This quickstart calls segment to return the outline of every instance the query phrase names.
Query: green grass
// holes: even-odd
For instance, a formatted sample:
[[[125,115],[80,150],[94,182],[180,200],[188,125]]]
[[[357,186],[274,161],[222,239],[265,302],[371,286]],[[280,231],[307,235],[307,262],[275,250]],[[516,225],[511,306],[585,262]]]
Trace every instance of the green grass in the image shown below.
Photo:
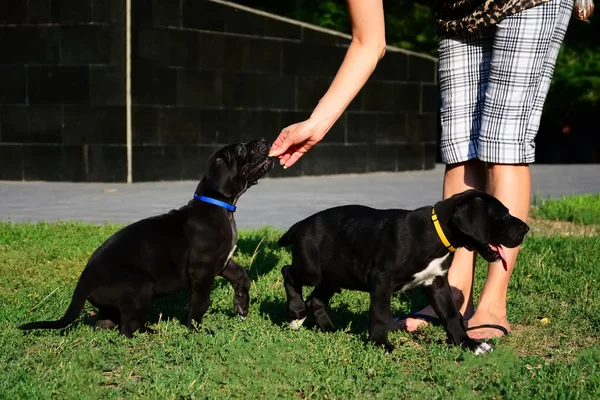
[[[79,321],[66,330],[21,333],[15,326],[27,321],[61,317],[68,304],[75,284],[91,252],[119,226],[95,226],[71,223],[0,224],[0,398],[114,399],[271,398],[390,398],[599,399],[600,389],[600,237],[527,237],[509,291],[509,318],[513,324],[513,334],[497,343],[493,353],[477,357],[444,344],[445,335],[440,327],[429,327],[415,334],[395,332],[389,338],[399,348],[390,356],[366,342],[368,294],[347,291],[333,297],[331,314],[340,331],[329,335],[315,330],[310,319],[301,331],[291,331],[285,322],[285,296],[279,269],[291,259],[289,253],[275,246],[279,232],[267,229],[241,233],[235,258],[248,269],[252,280],[250,315],[244,322],[233,315],[231,288],[219,277],[215,283],[211,306],[203,322],[215,335],[189,331],[178,321],[184,317],[185,293],[180,293],[158,300],[148,318],[157,334],[140,334],[129,340],[112,331],[97,331],[91,326],[93,310],[88,304]],[[394,314],[406,312],[425,304],[420,291],[394,297]],[[480,289],[486,271],[481,260],[476,273],[476,294]],[[549,317],[550,324],[541,324],[540,317]]]
[[[559,220],[591,225],[600,225],[600,192],[599,194],[579,195],[575,195],[565,196],[561,198],[553,198],[547,199],[535,198],[534,201],[533,215],[540,218],[554,220]]]

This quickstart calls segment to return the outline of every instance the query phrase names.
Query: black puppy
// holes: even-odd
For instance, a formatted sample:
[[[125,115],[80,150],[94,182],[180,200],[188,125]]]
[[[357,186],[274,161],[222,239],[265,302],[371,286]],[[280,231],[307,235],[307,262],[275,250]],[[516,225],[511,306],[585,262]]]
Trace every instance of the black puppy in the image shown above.
[[[205,173],[188,204],[165,214],[141,220],[126,227],[115,233],[93,253],[76,286],[71,303],[61,320],[28,323],[19,327],[24,330],[46,328],[63,328],[75,320],[87,300],[99,309],[97,327],[111,328],[118,324],[120,333],[130,338],[135,331],[146,331],[145,318],[154,297],[187,287],[191,293],[188,316],[188,326],[192,328],[192,321],[200,323],[209,306],[212,287],[216,274],[224,278],[234,287],[234,307],[237,314],[243,317],[247,316],[249,301],[249,280],[247,272],[231,258],[236,247],[237,233],[233,214],[237,200],[251,186],[273,168],[273,161],[267,156],[269,148],[264,140],[257,140],[244,144],[231,144],[215,152],[208,160]]]
[[[309,311],[313,313],[317,326],[326,331],[334,330],[334,326],[326,312],[330,298],[342,288],[370,292],[370,340],[385,347],[388,353],[395,348],[387,341],[391,322],[391,298],[394,293],[422,286],[447,333],[450,342],[470,349],[476,354],[488,352],[492,348],[487,344],[468,338],[462,317],[453,303],[447,276],[455,248],[462,247],[476,251],[488,262],[502,261],[506,263],[503,246],[511,248],[520,245],[529,229],[526,223],[508,213],[508,209],[493,196],[473,190],[469,190],[437,203],[411,211],[394,209],[380,210],[358,205],[341,206],[322,211],[295,224],[278,241],[279,246],[292,246],[293,265],[283,266],[282,271],[287,298],[288,320],[293,330],[301,326]],[[302,286],[316,286],[306,303],[302,297]]]

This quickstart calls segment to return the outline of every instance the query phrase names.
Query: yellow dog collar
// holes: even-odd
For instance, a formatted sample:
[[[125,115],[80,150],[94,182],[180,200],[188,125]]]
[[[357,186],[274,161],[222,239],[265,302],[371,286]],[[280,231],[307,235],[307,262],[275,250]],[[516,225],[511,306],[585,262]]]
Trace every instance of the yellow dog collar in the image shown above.
[[[455,252],[456,250],[450,243],[444,233],[442,229],[435,211],[435,208],[432,208],[432,212],[431,219],[433,223],[439,237],[442,242],[447,249],[451,252]]]

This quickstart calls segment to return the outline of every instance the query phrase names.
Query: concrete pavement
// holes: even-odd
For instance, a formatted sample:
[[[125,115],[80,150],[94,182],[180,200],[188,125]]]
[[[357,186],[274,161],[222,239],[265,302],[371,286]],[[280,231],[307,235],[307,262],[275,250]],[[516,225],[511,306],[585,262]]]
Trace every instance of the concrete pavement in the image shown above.
[[[295,222],[315,212],[331,206],[354,203],[381,208],[415,208],[422,205],[431,204],[440,199],[443,170],[443,166],[439,165],[433,170],[408,172],[265,179],[247,192],[239,201],[236,219],[239,228],[257,228],[265,225],[286,228]],[[197,184],[195,181],[179,181],[126,184],[116,183],[17,182],[0,182],[0,220],[17,222],[36,221],[75,220],[97,223],[113,222],[118,223],[129,223],[142,218],[162,213],[185,204],[190,199]],[[533,193],[540,196],[560,196],[573,193],[600,193],[600,165],[532,165]]]

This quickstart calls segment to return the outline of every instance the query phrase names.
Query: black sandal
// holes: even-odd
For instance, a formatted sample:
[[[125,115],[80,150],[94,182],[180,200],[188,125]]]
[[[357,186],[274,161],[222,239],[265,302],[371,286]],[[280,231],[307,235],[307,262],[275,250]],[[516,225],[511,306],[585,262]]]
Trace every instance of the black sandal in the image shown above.
[[[490,328],[499,330],[503,332],[504,336],[508,336],[509,335],[509,331],[504,327],[499,325],[493,324],[483,324],[471,327],[470,327],[466,329],[467,331],[474,330],[482,328]]]

